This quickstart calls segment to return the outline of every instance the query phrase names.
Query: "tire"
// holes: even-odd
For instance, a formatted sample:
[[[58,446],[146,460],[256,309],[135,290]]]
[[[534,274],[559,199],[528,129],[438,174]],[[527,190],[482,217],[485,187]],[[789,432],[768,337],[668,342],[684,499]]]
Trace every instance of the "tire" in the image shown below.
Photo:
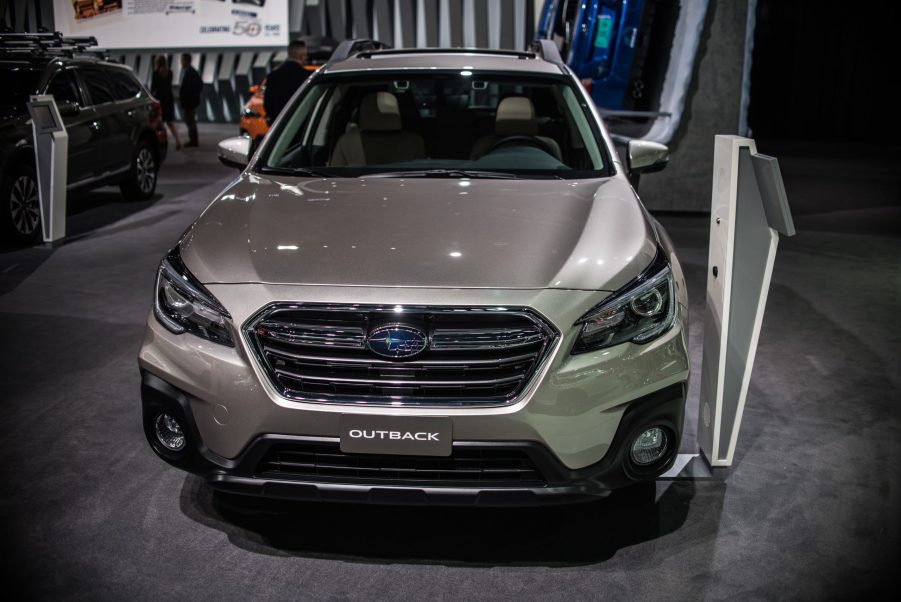
[[[40,205],[35,167],[23,162],[17,162],[11,164],[8,172],[0,185],[0,199],[2,206],[0,210],[0,221],[5,239],[14,244],[25,245],[32,243],[39,235],[41,231]]]
[[[125,178],[120,184],[121,193],[127,200],[146,200],[152,197],[156,188],[159,165],[156,154],[149,143],[141,140],[136,148],[132,163]]]

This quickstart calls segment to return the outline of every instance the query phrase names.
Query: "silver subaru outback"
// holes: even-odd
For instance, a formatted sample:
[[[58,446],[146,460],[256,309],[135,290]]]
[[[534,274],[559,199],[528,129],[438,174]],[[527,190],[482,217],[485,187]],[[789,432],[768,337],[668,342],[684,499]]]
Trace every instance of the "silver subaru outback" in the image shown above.
[[[589,499],[667,471],[679,447],[688,375],[686,289],[670,238],[637,199],[629,177],[665,166],[666,147],[633,141],[621,161],[588,94],[546,42],[527,52],[468,50],[380,50],[347,44],[297,92],[251,159],[249,139],[230,139],[220,144],[220,159],[243,169],[161,261],[140,357],[144,431],[153,450],[168,463],[203,476],[214,488],[238,494],[300,499],[393,503],[517,505]]]

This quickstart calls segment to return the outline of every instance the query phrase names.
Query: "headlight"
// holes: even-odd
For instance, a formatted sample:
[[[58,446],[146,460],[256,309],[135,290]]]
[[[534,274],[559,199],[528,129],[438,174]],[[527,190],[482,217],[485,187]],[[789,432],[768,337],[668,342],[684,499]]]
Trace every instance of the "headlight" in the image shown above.
[[[190,272],[182,262],[177,245],[161,262],[156,283],[154,312],[159,322],[170,331],[177,334],[188,332],[217,343],[233,347],[234,343],[226,322],[232,318],[215,298]]]
[[[577,321],[576,325],[582,328],[572,352],[578,354],[630,341],[636,343],[647,343],[668,331],[674,321],[676,304],[672,272],[664,254],[659,251],[656,258],[646,270],[635,279]]]

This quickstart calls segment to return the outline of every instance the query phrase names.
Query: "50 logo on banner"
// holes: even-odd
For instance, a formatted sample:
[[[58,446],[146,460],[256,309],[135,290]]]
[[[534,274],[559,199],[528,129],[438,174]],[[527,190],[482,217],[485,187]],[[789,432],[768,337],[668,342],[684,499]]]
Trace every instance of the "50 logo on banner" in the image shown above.
[[[257,21],[237,21],[234,26],[232,31],[234,35],[239,35],[258,36],[262,30],[261,24]]]

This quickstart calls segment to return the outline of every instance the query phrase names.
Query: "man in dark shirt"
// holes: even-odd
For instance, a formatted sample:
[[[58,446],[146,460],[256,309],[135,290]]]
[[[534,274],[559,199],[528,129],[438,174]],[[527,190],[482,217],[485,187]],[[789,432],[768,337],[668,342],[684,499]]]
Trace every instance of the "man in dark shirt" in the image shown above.
[[[200,103],[203,84],[201,77],[191,64],[192,56],[184,52],[181,56],[182,76],[179,94],[179,100],[182,110],[183,118],[187,126],[189,140],[184,147],[198,147],[198,137],[196,119],[196,111]]]
[[[267,76],[264,94],[264,106],[267,122],[271,124],[288,102],[296,91],[311,73],[304,68],[307,56],[307,51],[305,43],[299,39],[291,42],[288,48],[288,59],[281,65]]]

